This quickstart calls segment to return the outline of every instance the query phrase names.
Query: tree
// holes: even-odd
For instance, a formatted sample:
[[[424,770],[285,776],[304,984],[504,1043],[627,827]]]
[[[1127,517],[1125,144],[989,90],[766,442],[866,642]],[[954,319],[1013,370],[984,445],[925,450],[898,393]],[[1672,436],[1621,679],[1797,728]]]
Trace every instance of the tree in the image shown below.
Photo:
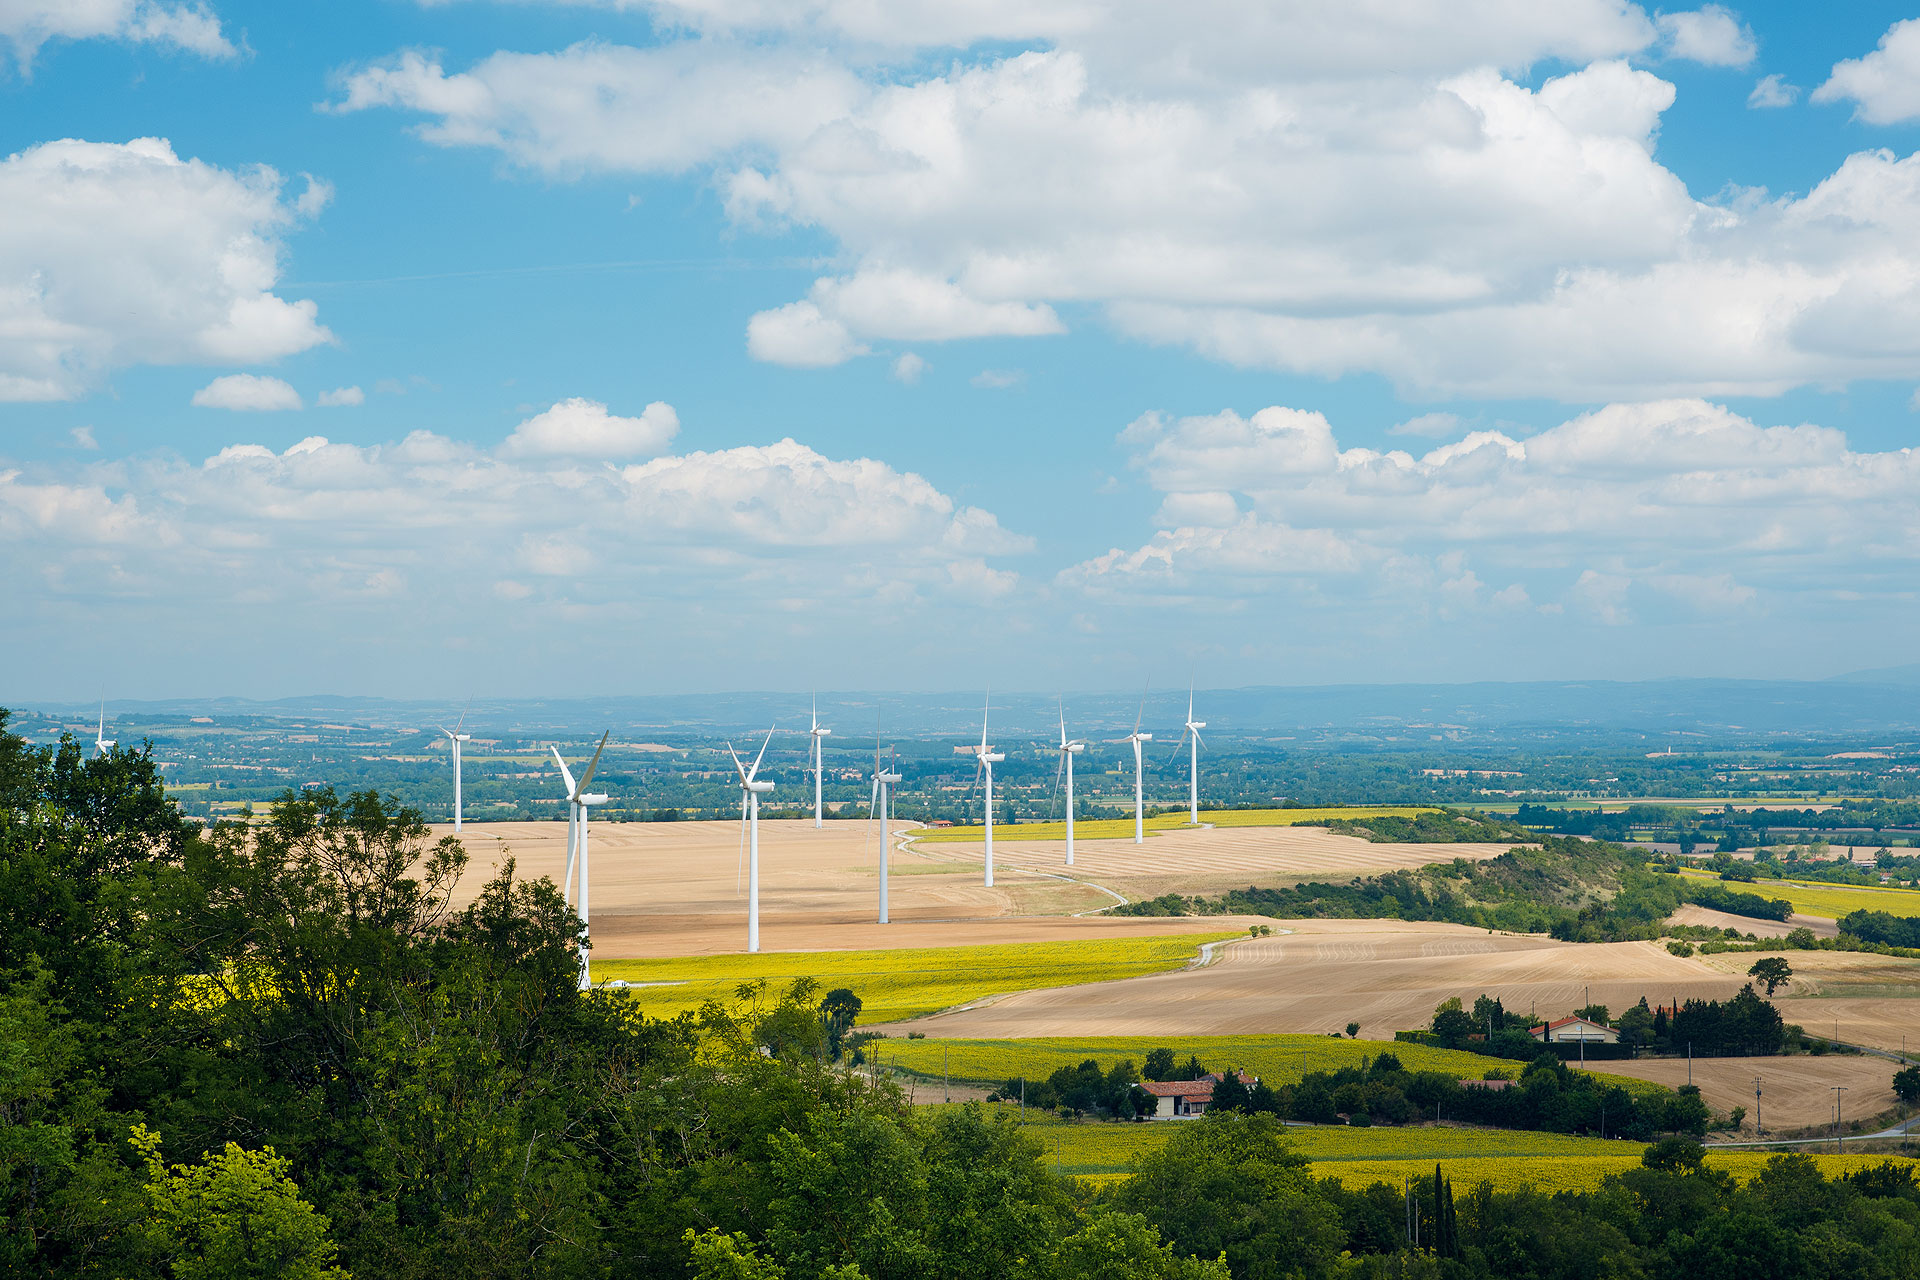
[[[348,1273],[334,1265],[337,1249],[328,1234],[329,1221],[305,1201],[288,1173],[290,1165],[270,1148],[249,1152],[232,1143],[197,1165],[165,1165],[160,1154],[160,1136],[136,1124],[129,1140],[146,1166],[149,1216],[145,1229],[146,1242],[176,1280],[348,1280]]]
[[[1142,1069],[1142,1075],[1145,1080],[1158,1082],[1172,1080],[1176,1065],[1173,1051],[1166,1047],[1155,1047],[1146,1055]]]
[[[1697,1140],[1677,1133],[1664,1138],[1646,1148],[1642,1156],[1642,1165],[1647,1168],[1672,1172],[1696,1172],[1702,1168],[1706,1150]]]
[[[823,1028],[826,1034],[829,1058],[837,1060],[840,1055],[843,1040],[854,1024],[862,1007],[862,1000],[848,988],[838,988],[829,992],[820,1002],[819,1011]]]
[[[1149,1221],[1136,1214],[1094,1210],[1080,1230],[1062,1242],[1052,1261],[1051,1280],[1232,1280],[1224,1256],[1211,1260],[1175,1255]]]
[[[1223,1073],[1222,1078],[1215,1086],[1209,1105],[1209,1110],[1233,1111],[1246,1113],[1251,1111],[1252,1096],[1249,1088],[1237,1072],[1230,1069]]]
[[[1344,1245],[1344,1234],[1336,1208],[1316,1193],[1306,1159],[1290,1148],[1278,1123],[1270,1117],[1220,1113],[1183,1126],[1168,1143],[1140,1160],[1137,1175],[1114,1192],[1118,1208],[1143,1215],[1179,1252],[1205,1258],[1224,1254],[1235,1277],[1327,1276]]]
[[[1766,995],[1771,998],[1778,987],[1787,984],[1793,976],[1789,962],[1783,957],[1769,956],[1756,961],[1748,971],[1748,976],[1755,978],[1764,986]]]
[[[1345,1029],[1347,1035],[1349,1039],[1356,1039],[1361,1025],[1356,1021],[1348,1023]]]
[[[1893,1091],[1902,1102],[1909,1105],[1920,1104],[1920,1066],[1907,1066],[1894,1074],[1892,1081]]]
[[[1465,1042],[1475,1029],[1471,1015],[1466,1012],[1458,998],[1450,998],[1437,1007],[1431,1025],[1432,1031],[1446,1047],[1456,1048]]]

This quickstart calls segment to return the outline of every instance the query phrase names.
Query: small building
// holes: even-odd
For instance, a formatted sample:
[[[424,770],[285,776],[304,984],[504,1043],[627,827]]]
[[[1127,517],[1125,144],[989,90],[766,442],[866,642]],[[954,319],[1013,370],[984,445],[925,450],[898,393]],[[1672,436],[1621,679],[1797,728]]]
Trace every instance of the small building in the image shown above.
[[[1489,1091],[1503,1091],[1515,1086],[1515,1081],[1508,1079],[1491,1079],[1470,1078],[1460,1080],[1460,1086],[1464,1089],[1477,1089]]]
[[[1544,1043],[1562,1043],[1617,1044],[1620,1039],[1616,1030],[1580,1017],[1568,1017],[1529,1028],[1530,1035]]]
[[[1179,1118],[1203,1115],[1211,1102],[1214,1088],[1224,1077],[1216,1072],[1192,1081],[1156,1081],[1136,1082],[1135,1087],[1154,1097],[1157,1103],[1153,1118]],[[1250,1087],[1257,1082],[1257,1077],[1241,1075],[1242,1081]]]

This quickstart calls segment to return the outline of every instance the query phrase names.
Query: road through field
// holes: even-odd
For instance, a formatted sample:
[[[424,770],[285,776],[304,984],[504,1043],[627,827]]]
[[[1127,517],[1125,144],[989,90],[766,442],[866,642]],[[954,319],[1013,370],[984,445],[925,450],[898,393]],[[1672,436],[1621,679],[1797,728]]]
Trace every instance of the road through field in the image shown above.
[[[913,1022],[912,1027],[931,1036],[981,1038],[1147,1035],[1219,1035],[1336,1031],[1357,1020],[1363,1037],[1387,1040],[1396,1030],[1425,1026],[1440,1001],[1457,995],[1470,1004],[1481,993],[1497,996],[1512,1010],[1560,1016],[1590,1000],[1620,1010],[1641,999],[1725,998],[1746,980],[1670,954],[1656,943],[1571,944],[1538,936],[1497,934],[1464,926],[1394,921],[1309,920],[1274,923],[1289,934],[1229,944],[1220,962],[1206,968],[1080,987],[1026,992]]]

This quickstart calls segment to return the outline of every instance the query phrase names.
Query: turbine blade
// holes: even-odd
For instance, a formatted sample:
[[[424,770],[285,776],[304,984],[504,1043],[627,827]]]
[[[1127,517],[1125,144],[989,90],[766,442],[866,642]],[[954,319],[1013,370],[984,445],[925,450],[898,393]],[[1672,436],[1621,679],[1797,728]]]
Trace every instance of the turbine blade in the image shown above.
[[[556,746],[549,747],[562,774],[570,801],[579,793],[571,774]]]
[[[756,756],[753,766],[746,776],[749,781],[757,776],[757,772],[775,728],[770,726],[768,733],[759,752]]]
[[[472,701],[471,696],[469,701],[464,708],[460,717],[456,724],[455,733],[457,733],[464,725],[465,716],[470,712]]]
[[[729,740],[726,745],[735,765],[743,785],[748,781],[748,775],[745,766],[740,757]]]
[[[1060,718],[1060,747],[1065,748],[1068,742],[1067,733],[1064,722],[1064,706],[1063,699],[1058,699]]]
[[[580,791],[583,792],[590,783],[597,769],[597,765],[607,740],[610,735],[610,730],[605,732],[598,746],[580,783]]]
[[[983,720],[981,746],[981,751],[983,755],[987,750],[988,720],[990,709],[990,687],[983,707]]]
[[[1135,727],[1133,732],[1136,736],[1139,732],[1140,726],[1143,720],[1144,710],[1144,705],[1150,685],[1150,681],[1147,686],[1143,686],[1143,694],[1137,714]]]
[[[1058,799],[1061,782],[1064,776],[1064,771],[1068,755],[1064,748],[1059,751],[1057,768],[1049,803],[1049,820],[1051,820]]]

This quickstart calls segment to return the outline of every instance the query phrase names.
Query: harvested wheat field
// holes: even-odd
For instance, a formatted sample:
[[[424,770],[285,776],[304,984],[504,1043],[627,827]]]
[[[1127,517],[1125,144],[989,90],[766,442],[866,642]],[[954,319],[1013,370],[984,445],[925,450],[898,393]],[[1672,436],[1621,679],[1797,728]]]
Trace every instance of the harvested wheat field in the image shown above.
[[[1357,1020],[1363,1037],[1388,1040],[1396,1030],[1426,1026],[1436,1005],[1448,997],[1498,996],[1512,1010],[1559,1016],[1591,1000],[1620,1010],[1641,999],[1725,998],[1746,980],[1671,954],[1655,943],[1572,944],[1530,935],[1495,934],[1465,926],[1395,921],[1307,920],[1275,925],[1288,931],[1281,936],[1229,943],[1220,961],[1206,968],[1081,987],[1033,991],[916,1021],[912,1028],[934,1036],[961,1038],[1158,1035],[1236,1035],[1285,1032],[1325,1033]]]
[[[1193,894],[1319,878],[1342,884],[1353,877],[1465,858],[1478,862],[1504,854],[1512,844],[1378,844],[1314,827],[1252,826],[1162,830],[1137,845],[1128,840],[1076,841],[1074,867],[1064,866],[1064,840],[995,839],[996,866],[1012,866],[1074,875],[1109,887],[1135,901],[1170,892]],[[970,841],[927,843],[924,847],[929,856],[968,860],[977,867],[984,859],[984,845]]]
[[[1251,922],[1232,917],[1142,919],[1071,916],[1115,901],[1095,888],[1011,867],[997,869],[995,888],[985,888],[978,863],[897,850],[890,865],[890,925],[877,925],[877,846],[867,823],[837,822],[816,830],[809,820],[761,821],[761,917],[763,950],[850,950],[1146,936],[1243,929]],[[683,956],[741,951],[745,948],[746,900],[740,884],[741,830],[733,821],[670,823],[595,823],[591,830],[591,923],[595,955],[604,958]],[[510,853],[523,876],[563,878],[565,822],[469,824],[460,835],[472,859],[460,891],[469,900]],[[435,837],[452,829],[434,826]]]
[[[1887,1050],[1900,1051],[1903,1039],[1920,1056],[1920,961],[1870,953],[1825,951],[1787,951],[1772,953],[1788,960],[1794,972],[1793,980],[1772,998],[1787,1022],[1801,1024],[1809,1034]],[[1732,975],[1743,975],[1759,955],[1745,951],[1698,957],[1706,965]]]
[[[1838,937],[1838,925],[1833,919],[1794,913],[1784,922],[1748,917],[1694,905],[1683,905],[1668,917],[1669,924],[1692,925],[1724,929],[1730,928],[1762,938],[1783,937],[1795,929],[1805,927],[1817,937],[1827,938]]]
[[[1803,1129],[1832,1120],[1835,1085],[1845,1087],[1843,1116],[1872,1117],[1897,1105],[1890,1083],[1897,1064],[1878,1056],[1832,1055],[1759,1058],[1697,1058],[1692,1065],[1691,1081],[1699,1087],[1706,1102],[1718,1113],[1728,1113],[1738,1105],[1747,1109],[1746,1129],[1751,1134],[1754,1123],[1754,1078],[1763,1079],[1762,1117],[1770,1130]],[[1685,1059],[1640,1059],[1597,1064],[1605,1072],[1677,1087],[1689,1082],[1689,1067]]]

